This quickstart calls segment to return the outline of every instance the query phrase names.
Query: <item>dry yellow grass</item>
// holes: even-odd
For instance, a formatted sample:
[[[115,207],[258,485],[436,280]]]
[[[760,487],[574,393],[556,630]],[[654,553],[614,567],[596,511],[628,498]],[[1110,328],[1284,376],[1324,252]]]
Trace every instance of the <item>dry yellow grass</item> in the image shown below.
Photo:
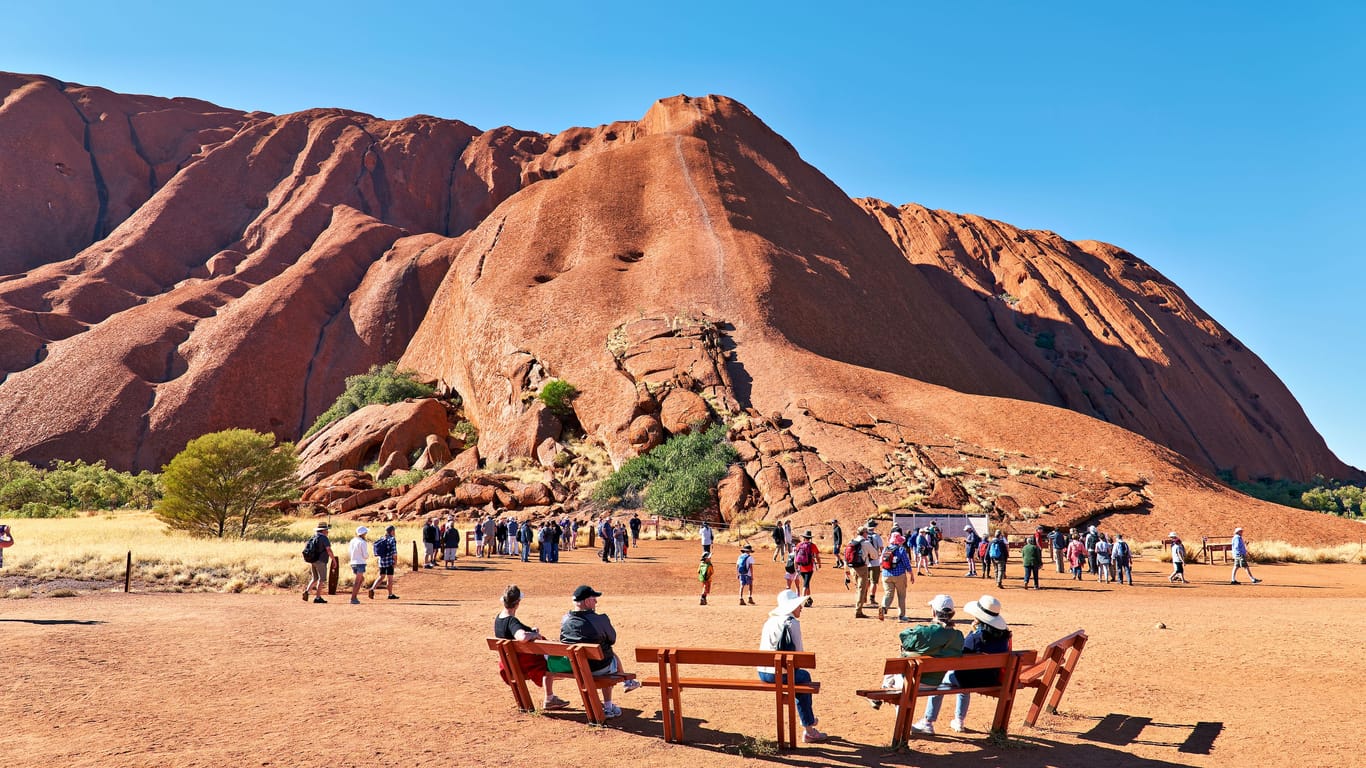
[[[141,511],[72,518],[23,520],[15,523],[16,545],[6,551],[6,576],[25,576],[39,580],[122,581],[128,552],[133,555],[133,579],[142,588],[163,591],[259,591],[295,587],[307,570],[301,556],[303,542],[311,535],[315,525],[314,519],[291,520],[281,541],[194,538],[171,532],[149,512]],[[396,530],[401,564],[411,558],[411,541],[420,540],[420,524],[399,524]],[[341,556],[355,529],[352,521],[340,521],[333,526],[333,550]],[[374,523],[369,540],[373,543],[383,531],[384,523]],[[351,580],[349,568],[342,567],[341,582],[349,587]]]
[[[1358,543],[1349,543],[1325,547],[1308,547],[1295,545],[1280,541],[1257,541],[1248,544],[1250,563],[1291,563],[1314,564],[1349,563],[1366,564],[1366,547]],[[1163,547],[1162,542],[1142,542],[1136,548],[1146,556],[1152,557],[1161,562],[1171,562],[1170,550]],[[1187,560],[1193,560],[1199,551],[1199,545],[1187,544]]]

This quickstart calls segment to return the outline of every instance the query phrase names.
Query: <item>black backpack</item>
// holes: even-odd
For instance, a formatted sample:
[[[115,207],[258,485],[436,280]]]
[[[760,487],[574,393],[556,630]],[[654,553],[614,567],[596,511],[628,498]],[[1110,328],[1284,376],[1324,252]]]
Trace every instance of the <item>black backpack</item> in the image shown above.
[[[318,537],[315,533],[306,543],[302,551],[303,560],[310,563],[316,562],[320,559],[321,551],[320,542]]]

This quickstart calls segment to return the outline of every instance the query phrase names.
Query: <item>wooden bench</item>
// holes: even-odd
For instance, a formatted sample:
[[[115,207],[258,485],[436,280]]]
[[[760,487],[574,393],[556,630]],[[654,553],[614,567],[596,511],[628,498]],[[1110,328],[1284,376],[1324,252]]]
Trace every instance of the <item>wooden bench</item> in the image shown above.
[[[795,682],[797,669],[813,670],[816,666],[815,652],[785,652],[704,648],[675,648],[641,647],[636,650],[636,662],[655,665],[659,676],[640,680],[642,685],[661,687],[661,714],[665,741],[682,742],[684,731],[680,693],[685,689],[704,689],[767,692],[775,697],[777,742],[780,747],[795,747],[798,733],[796,694],[814,694],[820,691],[820,683],[814,682],[799,685]],[[681,665],[701,665],[747,667],[748,676],[743,678],[714,678],[686,677],[678,671]],[[759,679],[755,667],[773,666],[776,681],[770,684]]]
[[[997,654],[969,654],[964,656],[947,658],[921,657],[902,657],[886,659],[883,675],[903,675],[905,682],[901,689],[868,689],[855,691],[858,696],[896,705],[897,709],[891,746],[898,747],[908,742],[913,733],[914,710],[917,698],[933,695],[950,695],[962,693],[990,695],[997,698],[998,702],[992,725],[992,733],[1003,735],[1007,732],[1021,670],[1033,664],[1036,658],[1035,651],[1017,651]],[[949,687],[926,685],[921,682],[927,674],[982,669],[999,670],[999,683],[983,687]]]
[[[1025,719],[1026,724],[1033,727],[1047,700],[1046,708],[1048,713],[1055,714],[1060,700],[1075,669],[1087,640],[1087,634],[1082,630],[1078,630],[1045,647],[1040,654],[1037,662],[1021,671],[1019,682],[1021,688],[1031,687],[1037,689]]]
[[[595,644],[566,644],[542,640],[536,641],[521,641],[487,638],[489,648],[497,652],[504,668],[512,679],[510,684],[518,708],[524,711],[534,711],[536,707],[518,658],[519,654],[567,657],[571,666],[571,673],[547,672],[547,676],[557,679],[572,678],[579,691],[589,723],[602,724],[606,719],[598,691],[636,678],[634,674],[628,673],[594,676],[588,662],[604,658],[602,648]]]

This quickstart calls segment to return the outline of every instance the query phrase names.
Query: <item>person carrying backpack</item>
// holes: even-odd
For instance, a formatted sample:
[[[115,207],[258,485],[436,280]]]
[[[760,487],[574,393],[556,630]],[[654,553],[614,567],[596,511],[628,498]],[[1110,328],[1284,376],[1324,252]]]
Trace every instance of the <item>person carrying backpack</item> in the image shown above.
[[[885,620],[886,613],[890,606],[894,593],[897,600],[900,621],[907,622],[911,620],[906,614],[906,594],[908,581],[914,584],[914,576],[909,556],[906,550],[904,535],[894,532],[890,538],[890,543],[882,552],[879,561],[883,591],[882,601],[879,607],[878,620]]]
[[[813,602],[810,585],[815,570],[821,566],[821,559],[818,548],[813,544],[813,534],[810,529],[803,533],[802,540],[795,546],[793,561],[801,582],[801,594],[806,598],[805,605],[809,608]]]
[[[1065,551],[1068,545],[1068,537],[1060,527],[1054,529],[1048,538],[1052,554],[1056,567],[1058,573],[1065,573]]]
[[[844,568],[844,562],[842,557],[843,537],[843,531],[837,519],[831,519],[832,531],[832,541],[833,543],[832,552],[836,559],[835,566],[836,569]]]
[[[964,525],[964,533],[965,559],[968,569],[966,575],[969,577],[977,575],[976,564],[976,555],[981,539],[975,529],[971,524]]]
[[[736,566],[739,583],[739,596],[741,605],[746,605],[746,590],[749,590],[748,605],[756,605],[753,596],[753,565],[754,559],[752,555],[753,547],[746,543],[741,549],[741,553],[737,560]]]
[[[1124,584],[1126,575],[1129,587],[1133,585],[1131,564],[1132,560],[1132,553],[1129,545],[1124,539],[1123,534],[1116,534],[1116,540],[1111,549],[1111,556],[1117,581]]]
[[[851,575],[856,585],[857,595],[854,618],[867,618],[862,609],[869,597],[868,593],[871,581],[868,568],[869,562],[877,557],[877,553],[865,536],[867,527],[860,527],[853,538],[844,546],[841,556],[847,574],[845,583]]]
[[[998,531],[995,538],[991,543],[988,551],[998,588],[1002,588],[1005,575],[1006,563],[1008,559],[1009,547],[1008,542],[1003,531]]]
[[[310,577],[303,592],[303,600],[307,603],[310,590],[315,590],[314,603],[326,603],[321,594],[331,558],[335,557],[328,534],[330,526],[327,522],[319,522],[314,534],[304,546],[303,557],[310,567]]]
[[[702,585],[700,605],[707,605],[707,598],[711,588],[713,573],[714,570],[711,561],[711,552],[702,552],[698,570],[698,579]]]

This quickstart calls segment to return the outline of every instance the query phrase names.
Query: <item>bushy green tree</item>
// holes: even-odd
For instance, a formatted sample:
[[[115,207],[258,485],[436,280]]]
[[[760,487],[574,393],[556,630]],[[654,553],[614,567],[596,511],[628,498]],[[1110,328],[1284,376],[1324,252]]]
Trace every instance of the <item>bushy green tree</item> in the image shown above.
[[[222,537],[229,534],[244,538],[278,522],[280,514],[269,504],[291,498],[297,493],[297,460],[293,444],[287,442],[276,444],[273,436],[244,429],[234,429],[204,435],[192,441],[163,468],[162,479],[165,494],[155,507],[155,514],[171,528],[206,537]]]
[[[685,435],[676,435],[650,452],[630,460],[596,487],[593,494],[595,500],[605,503],[639,504],[642,500],[647,510],[665,517],[686,518],[702,511],[710,501],[712,492],[737,457],[735,449],[726,439],[727,428],[723,425],[716,425],[704,431],[697,428]]]
[[[160,496],[159,476],[146,471],[134,474],[109,469],[102,460],[91,464],[84,461],[54,461],[48,469],[41,469],[7,456],[0,456],[0,510],[20,511],[27,507],[32,512],[40,509],[61,511],[70,510],[114,509],[127,507],[150,508]]]
[[[344,391],[330,407],[321,414],[304,436],[316,433],[328,425],[370,404],[392,404],[406,399],[429,397],[435,393],[434,388],[416,379],[416,373],[411,371],[397,371],[395,362],[380,366],[373,366],[367,373],[346,377]]]
[[[1316,511],[1338,513],[1338,500],[1331,490],[1319,486],[1303,493],[1302,498],[1303,504],[1309,509]]]
[[[540,401],[554,414],[562,418],[573,414],[572,401],[578,394],[578,390],[569,382],[556,378],[545,382],[537,396]]]

